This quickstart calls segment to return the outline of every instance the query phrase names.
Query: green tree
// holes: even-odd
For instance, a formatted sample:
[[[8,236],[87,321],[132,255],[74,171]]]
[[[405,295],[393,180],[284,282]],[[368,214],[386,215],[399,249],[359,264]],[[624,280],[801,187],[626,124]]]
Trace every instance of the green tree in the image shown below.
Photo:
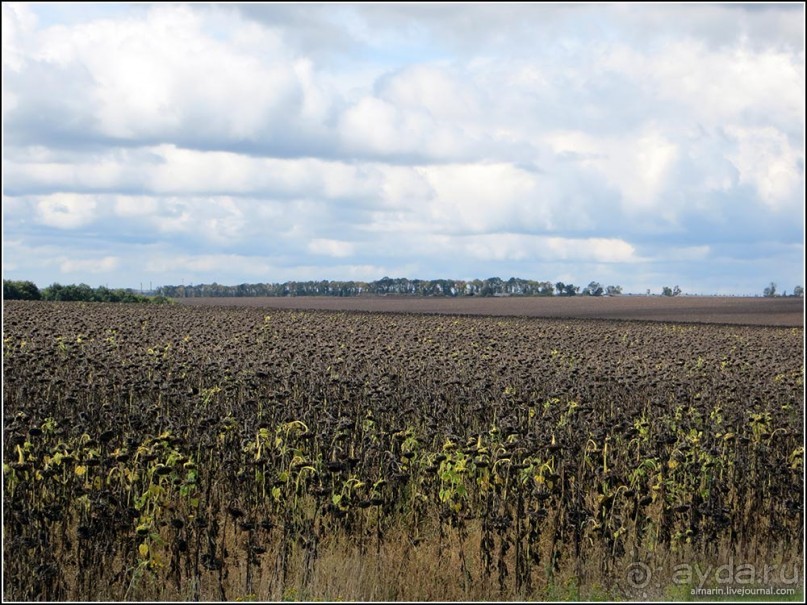
[[[564,287],[564,295],[567,296],[574,296],[580,291],[580,287],[576,286],[572,284],[566,284]]]
[[[587,287],[583,289],[582,294],[589,296],[595,296],[599,297],[604,293],[604,289],[598,282],[592,281]]]
[[[37,286],[32,281],[19,281],[3,280],[3,300],[41,300],[41,294]]]
[[[56,282],[42,290],[42,299],[49,301],[57,301],[62,300],[62,291],[64,287],[57,282]]]
[[[765,297],[772,297],[776,296],[776,291],[777,285],[773,282],[771,282],[769,286],[765,288],[763,292]]]

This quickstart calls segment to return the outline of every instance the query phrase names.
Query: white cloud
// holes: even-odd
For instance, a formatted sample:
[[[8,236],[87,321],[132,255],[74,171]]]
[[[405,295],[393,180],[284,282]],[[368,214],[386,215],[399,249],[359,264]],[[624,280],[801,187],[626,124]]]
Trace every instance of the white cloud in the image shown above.
[[[344,140],[349,149],[361,150],[365,149],[384,155],[404,151],[406,142],[402,140],[402,135],[399,131],[398,123],[401,119],[399,111],[392,105],[382,100],[366,96],[341,117],[340,129]]]
[[[64,274],[81,273],[99,274],[104,273],[111,273],[116,271],[120,265],[121,259],[115,256],[107,256],[97,259],[85,259],[61,258],[59,264],[59,271]]]
[[[517,226],[521,228],[542,230],[547,228],[551,219],[552,201],[544,198],[536,175],[521,170],[509,164],[457,164],[425,167],[422,171],[434,193],[434,201],[427,207],[428,221],[450,232],[481,232],[513,229]]]
[[[508,233],[464,237],[460,239],[463,250],[476,259],[513,260],[518,261],[533,259],[543,262],[564,261],[575,261],[599,263],[632,263],[641,260],[636,256],[634,246],[624,240],[600,238],[568,238],[524,235]]]
[[[649,266],[661,260],[693,274],[706,274],[704,259],[726,268],[725,279],[738,284],[737,272],[804,265],[765,254],[774,239],[789,244],[803,240],[804,138],[804,12],[780,6],[757,11],[735,6],[529,5],[447,7],[440,5],[243,5],[122,5],[114,11],[101,5],[3,4],[4,234],[21,243],[7,250],[16,273],[59,271],[61,259],[119,259],[116,271],[212,280],[294,279],[415,272],[472,276],[545,268],[566,281],[584,281],[575,272],[599,271],[695,284]],[[754,246],[760,267],[736,260],[740,246]],[[78,280],[96,265],[69,265]]]
[[[595,169],[622,194],[622,200],[627,210],[651,210],[657,208],[662,202],[661,194],[665,188],[670,171],[678,156],[678,146],[651,125],[646,130],[634,134],[615,137],[596,137],[580,131],[562,131],[548,134],[545,139],[556,154],[562,155],[571,153],[577,155],[581,165]]]
[[[380,191],[381,201],[385,207],[404,209],[413,208],[430,203],[436,194],[435,190],[429,179],[426,168],[419,166],[404,167],[392,166],[379,167],[378,171],[383,177],[379,179],[378,191]]]
[[[763,203],[770,208],[778,210],[792,206],[794,202],[799,203],[799,197],[803,198],[804,174],[804,151],[793,147],[785,134],[772,127],[760,128],[747,128],[736,126],[730,126],[725,129],[727,135],[737,142],[737,147],[729,157],[738,169],[740,182],[755,187]]]
[[[379,98],[367,96],[363,98],[344,112],[340,118],[338,132],[345,150],[351,153],[376,155],[385,158],[400,156],[423,157],[432,160],[459,159],[468,155],[463,148],[466,143],[460,128],[450,122],[437,119],[424,108],[399,106]]]
[[[213,205],[219,203],[215,200],[226,196],[234,205],[240,203],[235,196],[259,196],[265,199],[303,199],[347,200],[351,205],[371,204],[386,207],[400,207],[428,201],[433,192],[422,167],[322,160],[313,158],[295,159],[258,158],[227,152],[187,150],[168,145],[143,148],[136,152],[119,152],[76,157],[72,162],[55,154],[32,148],[7,161],[7,183],[14,188],[38,187],[61,190],[94,191],[141,189],[144,195],[116,195],[114,201],[115,213],[126,217],[151,214],[158,202],[162,207],[176,205],[181,197],[214,196]]]
[[[123,218],[145,217],[155,214],[158,209],[157,200],[153,198],[149,198],[141,196],[117,196],[115,203],[114,210],[117,215]]]
[[[236,267],[245,274],[252,276],[264,274],[271,274],[272,266],[264,259],[236,254],[209,254],[193,255],[179,254],[175,255],[155,254],[145,260],[145,272],[179,275],[183,272],[201,275],[215,274]]]
[[[772,49],[753,51],[744,46],[711,49],[701,40],[681,39],[663,45],[655,52],[649,53],[620,44],[611,48],[603,58],[601,68],[623,76],[657,103],[674,102],[685,120],[711,125],[733,123],[740,119],[768,120],[791,125],[803,123],[804,91],[803,47],[800,56],[784,50]]]
[[[124,201],[119,199],[115,207],[120,216],[145,219],[150,228],[157,232],[167,234],[183,234],[198,241],[223,245],[242,240],[248,221],[243,203],[226,196],[200,198],[186,197],[142,198],[142,204],[139,210],[132,210],[138,201],[132,197]]]
[[[473,80],[463,82],[447,69],[431,65],[416,65],[407,68],[381,82],[379,97],[396,107],[417,111],[424,111],[439,121],[464,122],[479,118],[480,110],[478,103],[480,93],[473,88]]]
[[[246,226],[246,219],[243,212],[235,200],[228,198],[225,198],[215,201],[215,207],[216,215],[205,219],[204,226],[206,233],[211,239],[216,240],[222,243],[227,243],[241,239],[242,233]]]
[[[91,223],[96,217],[96,200],[92,197],[66,193],[56,193],[40,198],[36,205],[36,211],[39,222],[45,225],[62,229],[75,229]]]
[[[37,47],[28,52],[17,44],[13,55],[51,66],[52,75],[66,80],[81,75],[92,88],[87,93],[92,106],[84,109],[91,115],[98,133],[110,137],[160,139],[183,137],[202,140],[212,137],[233,141],[254,141],[271,134],[275,122],[281,124],[297,113],[296,106],[306,90],[316,93],[309,74],[300,63],[296,70],[285,51],[267,31],[252,26],[254,37],[267,39],[267,44],[245,44],[241,39],[233,43],[217,39],[208,32],[225,24],[208,22],[202,12],[185,5],[155,6],[141,18],[91,21],[71,27],[51,27],[40,32]],[[31,90],[30,95],[57,94],[56,90]],[[307,114],[316,118],[322,115],[310,110],[318,102],[310,100]],[[298,72],[306,81],[302,88]],[[14,62],[22,66],[23,58]]]
[[[16,2],[2,3],[2,59],[3,69],[7,68],[15,72],[20,72],[26,64],[26,49],[30,36],[34,33],[37,23],[36,17],[26,4]]]
[[[316,255],[328,256],[338,258],[342,258],[352,256],[355,252],[355,245],[350,242],[330,239],[314,239],[309,242],[307,246],[308,251]]]
[[[542,244],[548,246],[552,256],[565,260],[575,259],[605,263],[628,263],[637,261],[634,247],[628,242],[616,239],[594,238],[579,239],[557,238],[547,238]]]

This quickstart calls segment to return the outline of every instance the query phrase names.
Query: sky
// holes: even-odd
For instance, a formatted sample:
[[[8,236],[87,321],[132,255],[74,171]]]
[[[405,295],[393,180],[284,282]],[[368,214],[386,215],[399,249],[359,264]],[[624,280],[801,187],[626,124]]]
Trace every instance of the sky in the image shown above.
[[[759,295],[773,281],[780,293],[804,284],[805,116],[805,10],[803,4],[378,3],[374,4],[2,3],[3,279],[113,287],[332,280],[520,278],[585,285],[594,281],[638,294],[674,286],[693,294]]]

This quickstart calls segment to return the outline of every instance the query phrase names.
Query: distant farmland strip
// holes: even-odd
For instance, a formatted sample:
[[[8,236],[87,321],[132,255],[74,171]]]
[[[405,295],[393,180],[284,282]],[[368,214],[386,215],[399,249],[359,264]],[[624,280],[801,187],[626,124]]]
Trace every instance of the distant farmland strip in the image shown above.
[[[333,297],[177,298],[182,304],[199,305],[265,307],[281,309],[294,309],[387,312],[398,312],[563,318],[629,320],[794,327],[804,327],[804,299],[783,297],[667,297],[651,296],[587,297],[466,297],[458,298],[391,296]]]

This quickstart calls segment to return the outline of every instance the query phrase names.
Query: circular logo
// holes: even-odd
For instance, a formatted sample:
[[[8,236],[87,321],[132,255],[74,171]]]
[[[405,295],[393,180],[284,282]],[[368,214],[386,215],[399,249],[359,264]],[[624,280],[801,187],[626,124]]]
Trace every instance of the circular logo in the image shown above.
[[[629,565],[626,572],[627,583],[633,588],[638,589],[643,589],[649,584],[652,574],[651,569],[645,564],[641,562],[634,562]]]

